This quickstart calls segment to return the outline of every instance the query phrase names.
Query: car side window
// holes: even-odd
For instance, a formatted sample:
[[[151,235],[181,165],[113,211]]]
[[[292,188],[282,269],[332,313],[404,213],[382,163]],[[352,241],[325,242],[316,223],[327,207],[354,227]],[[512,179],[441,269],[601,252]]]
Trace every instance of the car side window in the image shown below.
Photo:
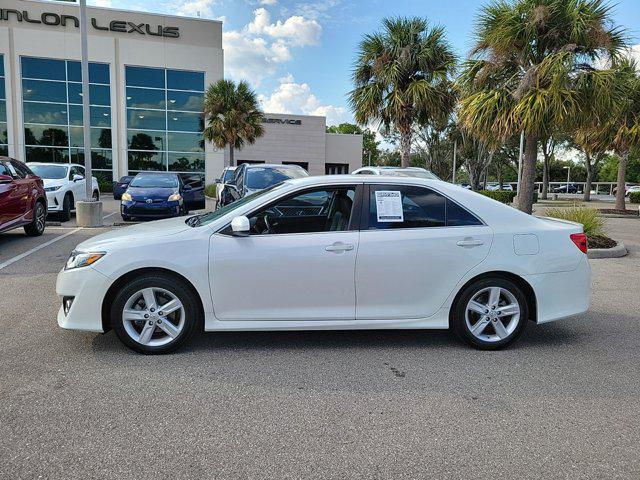
[[[83,176],[84,178],[85,176],[85,171],[84,167],[76,167],[77,171],[78,174]]]
[[[21,178],[25,178],[31,173],[29,169],[27,167],[20,163],[15,161],[11,161],[10,163],[18,173],[18,174]]]
[[[417,228],[457,226],[483,225],[479,219],[455,202],[436,192],[426,187],[399,185],[377,185],[371,187],[370,192],[369,229]]]
[[[69,170],[68,178],[69,180],[73,180],[74,175],[78,172],[77,171],[76,167],[70,167]]]
[[[11,162],[7,162],[5,165],[9,173],[14,179],[18,178],[22,178],[18,173],[14,167]]]
[[[373,175],[374,173],[374,172],[367,170],[361,170],[363,171],[356,172],[356,174],[365,175]]]
[[[271,234],[286,234],[347,231],[349,227],[355,199],[355,186],[338,186],[340,187],[325,188],[310,190],[290,196],[258,211],[249,216],[252,234],[266,235]]]
[[[4,163],[0,162],[0,175],[12,176],[12,175],[7,168]]]

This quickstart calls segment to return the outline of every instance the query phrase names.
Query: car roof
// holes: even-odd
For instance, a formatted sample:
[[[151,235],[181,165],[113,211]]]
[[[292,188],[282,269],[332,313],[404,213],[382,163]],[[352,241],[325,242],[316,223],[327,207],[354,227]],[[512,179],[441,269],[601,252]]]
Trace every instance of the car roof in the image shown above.
[[[27,165],[52,165],[68,167],[79,167],[86,168],[82,165],[73,163],[62,163],[42,162],[28,162]]]
[[[252,168],[266,168],[270,169],[279,168],[303,168],[298,165],[282,164],[245,164],[247,169]]]

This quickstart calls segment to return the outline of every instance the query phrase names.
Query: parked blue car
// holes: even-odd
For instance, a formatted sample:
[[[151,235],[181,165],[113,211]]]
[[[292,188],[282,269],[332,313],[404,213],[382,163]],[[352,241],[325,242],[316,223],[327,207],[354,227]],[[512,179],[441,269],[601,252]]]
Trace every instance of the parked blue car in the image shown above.
[[[195,175],[171,173],[141,172],[134,177],[126,191],[122,194],[121,209],[122,218],[126,221],[135,218],[167,218],[186,214],[191,210],[205,209],[204,181],[200,175]]]
[[[131,181],[133,180],[134,176],[130,175],[121,177],[118,181],[114,181],[113,188],[113,196],[115,200],[120,200],[123,194],[127,189]]]

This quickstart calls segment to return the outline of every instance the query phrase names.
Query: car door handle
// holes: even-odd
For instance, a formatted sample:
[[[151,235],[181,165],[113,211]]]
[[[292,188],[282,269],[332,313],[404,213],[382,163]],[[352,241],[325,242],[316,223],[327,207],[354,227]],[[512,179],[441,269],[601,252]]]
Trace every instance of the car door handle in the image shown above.
[[[483,241],[471,238],[466,238],[463,240],[461,240],[456,243],[458,246],[465,247],[474,247],[483,245],[484,243]]]
[[[350,244],[346,244],[341,242],[337,242],[333,244],[326,247],[324,248],[328,252],[337,252],[337,253],[341,252],[350,251],[354,249],[354,246]]]

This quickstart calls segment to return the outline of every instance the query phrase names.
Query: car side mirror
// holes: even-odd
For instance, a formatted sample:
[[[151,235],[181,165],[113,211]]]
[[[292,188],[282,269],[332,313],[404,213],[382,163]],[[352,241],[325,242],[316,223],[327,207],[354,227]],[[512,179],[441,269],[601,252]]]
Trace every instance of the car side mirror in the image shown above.
[[[222,183],[222,182],[221,178],[216,178],[214,181],[214,183],[218,184],[221,183]]]
[[[8,175],[0,175],[0,184],[5,184],[12,183],[13,181],[13,177]]]
[[[79,181],[84,180],[84,176],[83,176],[79,174],[75,174],[73,177],[73,181],[75,182]]]
[[[231,223],[232,234],[235,236],[245,237],[250,235],[250,223],[249,219],[245,216],[238,216],[233,219]]]

